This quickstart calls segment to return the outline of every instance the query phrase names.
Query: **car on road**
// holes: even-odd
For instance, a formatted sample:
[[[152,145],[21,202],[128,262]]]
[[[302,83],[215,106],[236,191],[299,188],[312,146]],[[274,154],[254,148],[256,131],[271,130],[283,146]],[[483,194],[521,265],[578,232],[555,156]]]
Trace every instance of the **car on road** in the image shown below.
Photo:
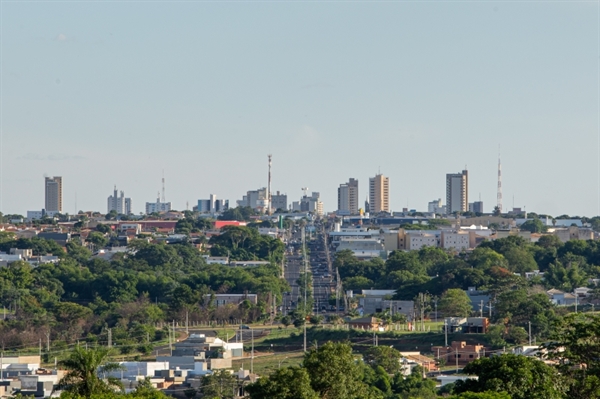
[[[250,327],[246,325],[242,325],[244,324],[240,325],[239,329],[250,329]]]

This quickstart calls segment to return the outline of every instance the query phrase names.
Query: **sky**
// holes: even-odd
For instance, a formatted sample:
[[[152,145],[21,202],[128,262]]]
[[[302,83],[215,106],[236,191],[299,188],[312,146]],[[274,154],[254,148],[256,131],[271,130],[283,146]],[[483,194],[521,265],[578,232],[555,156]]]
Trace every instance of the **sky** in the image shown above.
[[[540,214],[592,216],[600,214],[599,12],[597,2],[490,2],[486,1],[376,2],[282,2],[258,1],[224,2],[2,1],[0,21],[1,67],[1,162],[0,212],[21,214],[44,207],[44,176],[63,176],[63,211],[106,210],[106,200],[115,185],[132,199],[134,212],[143,211],[145,202],[155,202],[164,171],[167,201],[180,211],[213,193],[233,204],[247,192],[267,185],[267,154],[273,155],[273,190],[288,194],[288,202],[300,199],[302,186],[321,193],[326,211],[337,208],[337,187],[351,177],[359,179],[359,197],[368,197],[368,178],[380,172],[389,177],[391,210],[411,209],[426,210],[428,201],[445,197],[445,174],[469,170],[469,202],[481,199],[487,212],[496,205],[498,156],[501,152],[504,208],[521,207]]]

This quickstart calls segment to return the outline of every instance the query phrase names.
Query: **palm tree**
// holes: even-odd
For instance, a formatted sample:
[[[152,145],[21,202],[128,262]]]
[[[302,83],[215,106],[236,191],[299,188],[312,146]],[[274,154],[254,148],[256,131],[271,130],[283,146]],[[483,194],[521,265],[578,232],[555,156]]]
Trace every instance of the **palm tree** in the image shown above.
[[[85,349],[77,347],[67,360],[61,362],[62,367],[70,371],[58,382],[58,389],[64,390],[85,397],[89,397],[93,394],[108,392],[112,391],[117,388],[122,389],[123,387],[119,379],[114,377],[109,377],[105,379],[100,379],[99,374],[122,370],[122,366],[116,363],[107,362],[109,350],[102,348]]]

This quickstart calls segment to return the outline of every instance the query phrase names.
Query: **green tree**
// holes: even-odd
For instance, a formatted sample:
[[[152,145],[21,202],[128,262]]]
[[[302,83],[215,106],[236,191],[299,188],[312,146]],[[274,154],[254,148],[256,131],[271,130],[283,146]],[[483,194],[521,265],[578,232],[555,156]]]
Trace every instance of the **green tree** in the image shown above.
[[[461,289],[450,289],[442,294],[438,306],[439,311],[446,316],[467,317],[472,311],[472,305],[469,296]]]
[[[104,247],[108,244],[109,240],[102,233],[98,232],[91,232],[88,236],[86,240],[87,242],[91,243],[96,250]]]
[[[388,374],[395,374],[401,371],[400,359],[402,355],[399,351],[391,347],[385,346],[377,346],[368,348],[363,357],[365,363],[375,368],[378,367],[382,367]]]
[[[449,397],[448,399],[511,399],[511,396],[506,392],[501,392],[488,391],[484,392],[465,392],[458,395],[454,395]]]
[[[285,367],[276,371],[268,377],[260,378],[257,382],[246,387],[245,390],[249,395],[249,399],[318,399],[321,397],[313,390],[308,372],[304,368],[296,367]]]
[[[112,232],[112,229],[110,225],[109,224],[105,224],[99,223],[98,225],[97,223],[96,230],[99,232],[103,234],[107,234]]]
[[[360,364],[356,362],[352,353],[352,349],[349,344],[328,342],[317,349],[313,349],[306,354],[304,358],[303,365],[307,372],[310,378],[312,389],[323,399],[360,399],[369,397],[369,390],[367,385],[361,379],[362,372]]]
[[[411,399],[414,398],[434,398],[438,396],[435,393],[436,389],[436,385],[435,381],[423,377],[423,368],[418,366],[413,368],[412,372],[406,377],[399,373],[394,375],[392,386],[393,392],[399,394],[401,398]]]
[[[201,385],[199,389],[201,393],[202,398],[213,399],[232,399],[236,396],[236,392],[239,384],[238,385],[237,377],[233,375],[227,370],[216,370],[211,374],[203,376],[201,380]]]
[[[108,362],[108,350],[103,348],[87,349],[80,347],[76,347],[67,360],[60,363],[68,372],[58,383],[59,389],[88,398],[94,394],[100,394],[110,392],[116,388],[122,389],[122,385],[118,379],[113,377],[101,378],[104,373],[108,373],[123,369],[119,364]]]
[[[528,231],[532,233],[542,233],[546,232],[547,229],[540,219],[536,218],[525,221],[520,227],[520,230],[524,231]]]
[[[559,399],[563,397],[564,389],[562,379],[556,370],[537,359],[518,355],[507,354],[488,358],[477,359],[464,367],[464,373],[478,376],[478,380],[468,379],[464,381],[457,381],[454,390],[458,394],[466,392],[484,392],[488,391],[507,392],[512,399]]]
[[[548,350],[547,358],[557,361],[557,370],[568,380],[567,397],[571,399],[589,399],[600,398],[600,316],[579,313],[566,316],[555,324],[551,337],[551,341],[543,346]]]

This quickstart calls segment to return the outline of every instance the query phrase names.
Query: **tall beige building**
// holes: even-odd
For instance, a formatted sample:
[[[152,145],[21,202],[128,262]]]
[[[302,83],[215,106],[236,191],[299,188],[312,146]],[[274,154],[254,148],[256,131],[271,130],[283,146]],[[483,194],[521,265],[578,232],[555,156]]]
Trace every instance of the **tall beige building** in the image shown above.
[[[62,212],[63,208],[62,199],[62,177],[57,176],[53,177],[45,177],[45,212]]]
[[[358,203],[359,199],[358,184],[358,179],[350,178],[348,183],[340,184],[338,191],[338,213],[342,214],[357,215],[358,213],[359,207]]]
[[[374,177],[369,179],[369,207],[370,212],[375,214],[381,212],[390,212],[389,199],[389,178],[382,175],[383,174],[378,174]]]
[[[462,173],[450,174],[446,174],[446,198],[447,214],[451,215],[455,212],[468,212],[468,171],[463,169]]]

